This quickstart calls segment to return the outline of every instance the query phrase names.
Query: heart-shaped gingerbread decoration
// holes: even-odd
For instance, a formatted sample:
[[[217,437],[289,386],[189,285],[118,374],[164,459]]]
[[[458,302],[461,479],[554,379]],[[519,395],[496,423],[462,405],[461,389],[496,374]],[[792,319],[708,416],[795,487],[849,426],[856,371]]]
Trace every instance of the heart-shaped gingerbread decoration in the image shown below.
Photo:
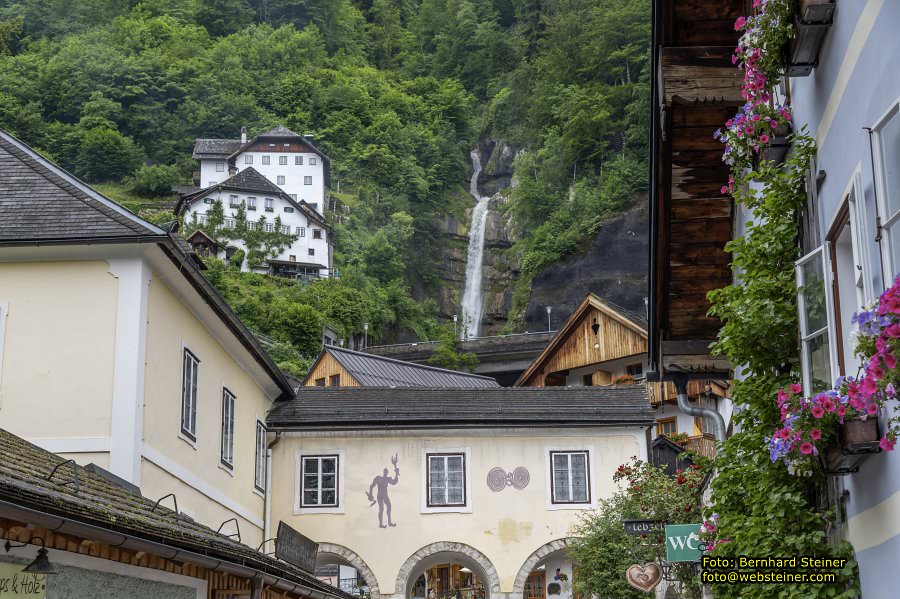
[[[648,563],[644,565],[635,564],[630,566],[626,571],[626,579],[629,584],[635,588],[642,591],[649,592],[657,586],[662,578],[662,570],[656,563]]]

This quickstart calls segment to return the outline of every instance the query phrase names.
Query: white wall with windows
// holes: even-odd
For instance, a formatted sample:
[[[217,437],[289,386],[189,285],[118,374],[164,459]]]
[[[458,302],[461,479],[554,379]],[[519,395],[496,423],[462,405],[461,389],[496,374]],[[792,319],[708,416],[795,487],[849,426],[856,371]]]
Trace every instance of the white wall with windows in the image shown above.
[[[646,460],[646,431],[641,428],[530,428],[346,431],[285,431],[272,449],[271,521],[283,520],[319,543],[348,548],[374,573],[382,596],[397,592],[395,585],[405,560],[429,544],[458,543],[480,553],[495,566],[501,582],[491,593],[510,592],[521,566],[539,548],[567,537],[580,516],[614,492],[613,472],[634,455]]]
[[[234,167],[238,173],[248,167],[252,167],[270,181],[283,189],[288,195],[305,201],[322,214],[325,209],[325,175],[323,159],[315,153],[306,153],[288,152],[283,143],[270,143],[271,151],[262,152],[258,151],[239,153],[234,159]],[[207,181],[203,179],[204,187]]]
[[[230,177],[227,157],[211,159],[204,159],[199,161],[200,181],[200,187],[203,188],[209,187],[222,182]]]
[[[302,211],[282,197],[259,193],[229,190],[213,190],[205,197],[194,201],[187,207],[184,217],[186,223],[191,223],[195,215],[201,227],[206,221],[206,214],[214,205],[215,201],[221,201],[225,216],[225,227],[234,226],[235,216],[241,203],[245,205],[246,216],[249,226],[256,227],[261,215],[265,218],[266,231],[274,231],[276,217],[280,219],[282,231],[296,236],[294,242],[277,255],[274,259],[291,262],[318,264],[324,267],[320,274],[326,276],[331,264],[330,236],[323,226],[310,220]],[[243,240],[235,239],[227,244],[246,251]],[[220,248],[220,256],[225,256],[225,248]]]

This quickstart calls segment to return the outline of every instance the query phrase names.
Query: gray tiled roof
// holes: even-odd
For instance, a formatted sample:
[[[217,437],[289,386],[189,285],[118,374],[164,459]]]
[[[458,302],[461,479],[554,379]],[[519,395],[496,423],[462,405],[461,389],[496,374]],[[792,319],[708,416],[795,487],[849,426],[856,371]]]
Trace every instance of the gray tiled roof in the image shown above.
[[[19,507],[28,508],[117,533],[163,544],[172,549],[181,549],[278,576],[334,597],[349,599],[349,595],[318,580],[313,576],[283,561],[277,560],[160,505],[154,509],[157,498],[144,498],[130,490],[84,468],[78,468],[78,489],[73,483],[72,464],[61,466],[50,481],[46,480],[52,470],[65,460],[4,430],[0,429],[0,477],[0,504],[7,502]]]
[[[240,139],[205,139],[201,138],[195,140],[195,145],[193,151],[192,158],[197,159],[226,158],[242,146]]]
[[[303,430],[357,430],[377,428],[528,427],[630,426],[650,426],[654,421],[654,413],[649,403],[645,385],[620,385],[601,387],[553,387],[535,388],[513,387],[481,388],[395,388],[347,387],[300,387],[294,399],[277,401],[266,420],[271,429]]]
[[[325,348],[324,352],[332,355],[362,386],[375,387],[440,387],[471,388],[500,387],[494,378],[418,364],[332,346]]]
[[[268,194],[281,196],[284,193],[282,189],[270,181],[252,167],[248,167],[217,185],[220,188],[233,190]]]
[[[53,164],[20,141],[0,130],[0,243],[26,243],[30,241],[40,241],[86,239],[137,239],[148,237],[164,236],[165,232],[134,215]]]

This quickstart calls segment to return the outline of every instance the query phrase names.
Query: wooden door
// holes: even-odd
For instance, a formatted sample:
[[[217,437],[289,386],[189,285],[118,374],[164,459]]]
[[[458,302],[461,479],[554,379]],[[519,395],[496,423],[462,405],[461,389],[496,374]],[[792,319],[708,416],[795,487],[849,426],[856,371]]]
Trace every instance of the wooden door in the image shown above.
[[[545,599],[546,593],[545,571],[541,570],[531,572],[526,580],[524,595],[523,599]]]

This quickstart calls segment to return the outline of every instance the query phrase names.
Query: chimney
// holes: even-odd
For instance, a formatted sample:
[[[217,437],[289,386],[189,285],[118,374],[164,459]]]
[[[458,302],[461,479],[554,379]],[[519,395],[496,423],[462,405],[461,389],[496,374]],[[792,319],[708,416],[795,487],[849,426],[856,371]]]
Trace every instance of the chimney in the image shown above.
[[[304,139],[308,141],[312,141],[314,137],[314,134],[310,133],[307,133],[303,134]]]
[[[242,126],[241,129],[241,136],[240,140],[243,145],[247,142],[247,130],[246,126]]]

